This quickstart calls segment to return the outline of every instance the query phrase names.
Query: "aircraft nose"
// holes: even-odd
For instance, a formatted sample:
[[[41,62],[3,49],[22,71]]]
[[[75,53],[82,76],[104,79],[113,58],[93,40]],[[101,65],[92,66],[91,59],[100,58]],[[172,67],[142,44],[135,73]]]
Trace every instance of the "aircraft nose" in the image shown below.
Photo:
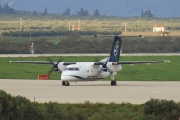
[[[68,80],[69,80],[71,76],[68,75],[68,73],[63,71],[61,75],[61,80],[65,80],[63,81]]]
[[[66,81],[74,80],[74,78],[71,74],[71,72],[63,71],[61,75],[61,80]]]
[[[61,80],[65,81],[70,80],[73,78],[70,76],[65,75],[61,75]]]
[[[82,77],[80,76],[75,75],[70,72],[69,72],[63,71],[65,72],[62,72],[61,76],[61,80],[66,81],[76,81],[82,79]]]

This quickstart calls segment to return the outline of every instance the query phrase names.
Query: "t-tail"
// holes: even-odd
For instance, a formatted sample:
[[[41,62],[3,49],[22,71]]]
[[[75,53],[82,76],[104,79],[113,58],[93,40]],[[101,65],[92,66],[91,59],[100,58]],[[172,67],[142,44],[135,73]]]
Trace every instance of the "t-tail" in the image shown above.
[[[109,62],[119,62],[121,50],[122,41],[121,37],[116,36],[115,35],[113,44],[110,55]]]

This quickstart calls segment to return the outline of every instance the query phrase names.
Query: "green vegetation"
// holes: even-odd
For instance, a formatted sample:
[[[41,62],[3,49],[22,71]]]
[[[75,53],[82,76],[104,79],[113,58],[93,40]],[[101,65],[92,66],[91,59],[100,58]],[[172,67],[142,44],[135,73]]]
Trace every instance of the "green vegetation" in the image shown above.
[[[179,118],[180,116],[180,103],[175,103],[175,102],[171,100],[171,101],[164,100],[152,99],[144,104],[145,105],[133,105],[129,103],[125,103],[119,104],[113,103],[113,102],[109,104],[97,103],[93,104],[88,101],[85,101],[83,105],[83,103],[75,104],[59,104],[55,102],[43,103],[32,102],[24,97],[20,96],[12,96],[1,90],[0,91],[0,119],[4,120],[4,119],[33,120],[60,120],[58,119],[65,120],[92,120],[96,119],[103,120],[117,120],[121,119],[124,120],[128,120],[133,118],[135,120],[143,120],[141,119],[150,120],[174,120]]]
[[[144,108],[144,114],[146,115],[145,118],[147,120],[147,119],[150,120],[175,120],[180,118],[180,103],[176,103],[172,100],[169,101],[165,100],[151,99],[151,100],[145,103]]]
[[[179,31],[180,29],[179,25],[180,21],[180,19],[178,18],[146,18],[148,19],[142,18],[129,18],[109,17],[94,17],[84,16],[86,17],[80,16],[76,16],[56,15],[58,14],[50,15],[36,15],[25,13],[27,14],[18,14],[14,15],[8,14],[1,14],[0,27],[0,32],[9,31],[19,31],[20,29],[20,23],[21,23],[21,30],[26,31],[65,31],[69,30],[69,24],[71,28],[73,24],[74,25],[81,25],[81,31],[84,31],[109,32],[109,33],[125,31],[125,24],[126,22],[126,27],[127,33],[130,32],[152,32],[153,27],[156,23],[156,25],[162,25],[166,27],[173,34],[174,31]],[[22,22],[19,21],[21,17]]]
[[[113,36],[107,37],[101,37],[85,36],[81,36],[79,32],[75,31],[70,33],[68,36],[55,36],[47,37],[49,36],[39,37],[19,37],[1,36],[0,39],[0,54],[29,54],[30,52],[30,47],[34,42],[35,52],[36,54],[57,53],[109,53],[111,49],[111,47],[113,40]],[[180,37],[149,37],[143,38],[145,39],[134,37],[130,37],[132,38],[123,38],[123,53],[179,53],[180,51]]]
[[[179,81],[180,79],[180,75],[179,73],[180,69],[180,65],[179,56],[156,56],[130,57],[123,56],[119,59],[122,61],[126,61],[153,60],[169,60],[172,62],[168,63],[160,63],[148,65],[146,64],[138,64],[134,66],[125,65],[121,66],[123,67],[122,71],[118,72],[118,73],[115,77],[116,80],[123,81],[151,81]],[[46,57],[29,58],[31,57],[25,58],[18,57],[16,58],[1,58],[0,61],[1,66],[0,73],[0,78],[3,79],[37,79],[38,74],[46,74],[50,70],[52,66],[44,65],[20,64],[17,64],[11,63],[8,61],[19,60],[27,60],[32,61],[30,60],[41,61],[46,61]],[[66,62],[78,62],[76,61],[83,62],[90,62],[99,60],[104,58],[106,57],[89,57],[91,56],[83,57],[75,57],[71,56],[69,57],[63,57],[63,61]],[[61,75],[57,72],[53,72],[50,77],[50,79],[55,80],[59,80]],[[59,57],[52,57],[53,61],[58,61]],[[107,77],[106,80],[110,80],[110,77]]]

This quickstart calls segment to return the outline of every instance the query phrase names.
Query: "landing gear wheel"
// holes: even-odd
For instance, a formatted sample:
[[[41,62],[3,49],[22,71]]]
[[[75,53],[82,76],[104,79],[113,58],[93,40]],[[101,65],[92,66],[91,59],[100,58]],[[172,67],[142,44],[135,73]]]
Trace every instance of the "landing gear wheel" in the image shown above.
[[[111,86],[113,86],[113,81],[111,81]]]
[[[65,86],[66,85],[65,81],[62,81],[62,85]]]
[[[70,86],[70,83],[67,81],[62,81],[62,85],[65,86]]]
[[[71,83],[67,82],[67,86],[70,86],[70,84]]]
[[[115,82],[114,80],[114,86],[118,85],[117,84],[116,80]]]
[[[111,82],[111,86],[116,86],[117,84],[117,82],[113,80]]]

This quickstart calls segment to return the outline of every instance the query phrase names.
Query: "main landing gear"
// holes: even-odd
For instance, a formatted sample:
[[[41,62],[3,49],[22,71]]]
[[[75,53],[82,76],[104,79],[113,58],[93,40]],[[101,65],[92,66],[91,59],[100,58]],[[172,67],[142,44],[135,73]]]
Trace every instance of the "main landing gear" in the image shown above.
[[[117,84],[117,83],[114,79],[114,75],[118,74],[115,72],[110,74],[112,81],[111,82],[111,86],[116,86]]]
[[[111,86],[116,86],[117,84],[118,83],[114,80],[111,81]]]
[[[62,81],[62,85],[65,86],[70,86],[70,83],[67,81]]]

